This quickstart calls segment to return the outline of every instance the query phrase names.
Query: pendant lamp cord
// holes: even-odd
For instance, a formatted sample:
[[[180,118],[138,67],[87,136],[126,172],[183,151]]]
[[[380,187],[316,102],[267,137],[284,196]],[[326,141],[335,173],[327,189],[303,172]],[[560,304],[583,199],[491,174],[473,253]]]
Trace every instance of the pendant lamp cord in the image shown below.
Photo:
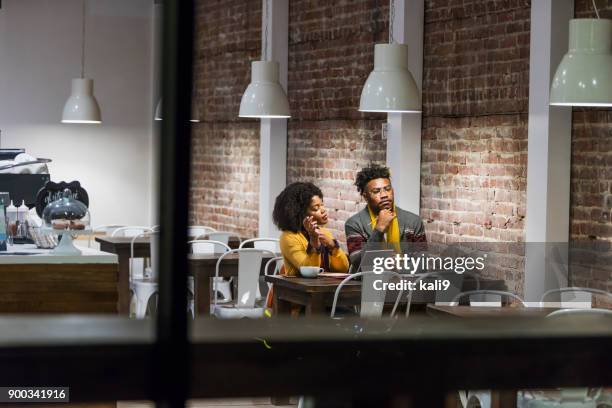
[[[596,4],[595,0],[592,0],[593,5],[597,18],[600,19],[600,17]]]
[[[263,60],[266,61],[268,60],[268,48],[267,50],[268,42],[268,29],[270,16],[269,1],[270,0],[264,0],[264,13],[265,11],[264,20],[264,41],[262,53]]]
[[[395,42],[394,35],[394,28],[395,8],[395,2],[394,0],[390,0],[389,13],[389,43],[392,44]]]
[[[81,66],[81,78],[84,78],[85,56],[85,27],[86,5],[86,0],[82,0],[82,45]]]

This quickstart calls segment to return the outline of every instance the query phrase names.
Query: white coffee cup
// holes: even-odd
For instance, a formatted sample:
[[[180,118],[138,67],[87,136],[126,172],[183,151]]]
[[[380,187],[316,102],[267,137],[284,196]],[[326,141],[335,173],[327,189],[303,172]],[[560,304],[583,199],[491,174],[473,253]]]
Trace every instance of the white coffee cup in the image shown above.
[[[302,277],[309,278],[313,278],[317,277],[320,273],[324,271],[324,269],[319,267],[313,266],[304,266],[300,267],[300,273]]]

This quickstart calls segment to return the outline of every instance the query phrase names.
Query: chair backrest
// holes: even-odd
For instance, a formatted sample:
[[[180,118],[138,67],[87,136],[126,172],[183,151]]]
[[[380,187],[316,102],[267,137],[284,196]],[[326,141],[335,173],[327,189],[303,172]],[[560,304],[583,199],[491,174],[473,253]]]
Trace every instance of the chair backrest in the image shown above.
[[[190,246],[192,254],[207,254],[222,253],[230,251],[231,249],[228,245],[223,243],[223,242],[211,240],[194,240],[187,242]]]
[[[228,245],[230,237],[236,237],[240,243],[240,238],[238,234],[232,232],[218,231],[213,232],[209,232],[196,237],[195,240],[206,239],[221,242]]]
[[[252,243],[254,248],[259,249],[263,249],[271,251],[276,253],[280,253],[280,243],[279,245],[280,240],[276,238],[252,238],[241,242],[239,248],[244,248],[247,244]]]
[[[450,284],[449,288],[445,290],[435,291],[435,305],[452,305],[452,299],[460,293],[462,289],[465,277],[468,276],[474,280],[476,284],[475,290],[480,290],[480,279],[478,275],[469,271],[459,274],[453,271],[435,271],[427,273],[425,279],[441,279],[448,280]],[[418,276],[424,276],[422,274]]]
[[[562,309],[558,310],[552,312],[545,317],[550,318],[570,316],[578,316],[576,317],[585,316],[606,316],[612,318],[612,310],[595,308],[583,309],[570,308],[566,309]]]
[[[143,234],[145,232],[153,232],[153,228],[149,227],[141,226],[127,226],[121,227],[116,229],[112,232],[111,237],[132,237]]]
[[[213,227],[195,225],[193,226],[188,226],[187,232],[187,236],[190,237],[198,237],[204,235],[208,233],[216,232],[216,231]]]
[[[443,280],[449,280],[451,285],[447,290],[435,291],[435,305],[451,305],[456,304],[450,299],[453,299],[460,293],[464,278],[463,274],[458,274],[452,271],[432,271],[432,272],[404,275],[405,279],[409,279],[414,282],[413,286],[414,290],[410,290],[407,296],[408,299],[406,311],[406,317],[408,317],[410,312],[410,303],[415,300],[415,297],[420,300],[425,299],[429,299],[428,296],[429,290],[424,291],[420,289],[421,281],[445,279]],[[477,289],[479,289],[479,282],[478,277],[474,275],[476,281]]]
[[[113,232],[118,229],[121,228],[125,227],[125,225],[120,225],[108,224],[106,225],[101,225],[97,226],[92,229],[92,232],[96,233],[97,232],[104,231],[105,235],[110,236],[112,236]],[[90,235],[89,238],[88,243],[88,247],[91,247],[92,239],[93,235]]]
[[[134,254],[134,248],[135,242],[138,238],[160,233],[156,231],[144,231],[140,233],[133,236],[130,242],[130,255],[129,262],[130,266],[129,271],[131,280],[134,268],[136,268]],[[150,242],[150,250],[151,258],[155,258],[152,262],[154,263],[152,267],[157,269],[158,259],[158,239]],[[138,264],[138,268],[144,269],[144,265],[141,260]],[[157,277],[156,270],[153,274],[153,279]]]
[[[217,261],[216,265],[215,276],[218,277],[222,261],[229,255],[237,252],[239,256],[238,263],[238,294],[236,298],[236,306],[240,308],[253,308],[258,294],[259,277],[261,269],[261,263],[264,255],[267,254],[272,257],[276,256],[273,252],[265,250],[252,248],[241,248],[231,250],[221,255]],[[214,304],[217,305],[217,291],[214,291]]]
[[[502,307],[502,298],[505,297],[516,300],[524,307],[528,307],[527,306],[521,297],[511,292],[495,290],[476,290],[472,291],[461,292],[453,298],[451,305],[457,305],[462,297],[469,297],[470,306],[485,307]]]
[[[283,256],[278,256],[280,257],[275,257],[269,260],[266,264],[264,268],[264,272],[266,276],[270,275],[270,273],[269,269],[270,265],[274,265],[274,269],[272,275],[277,275],[279,272],[282,265]]]
[[[592,307],[593,295],[604,297],[610,302],[612,302],[612,294],[606,291],[598,289],[582,287],[564,287],[566,288],[553,289],[545,292],[541,297],[540,302],[540,306],[548,306],[565,308],[588,309]],[[552,295],[557,295],[555,300]],[[547,297],[550,301],[546,301]]]
[[[396,278],[398,282],[402,280],[402,275],[391,271],[385,271],[381,273],[376,273],[372,271],[360,272],[350,275],[341,281],[335,292],[330,317],[334,318],[339,296],[343,286],[353,279],[361,276],[362,285],[361,290],[360,317],[365,318],[381,318],[387,294],[387,287],[385,284],[390,282],[392,278]],[[403,294],[403,290],[399,290],[392,310],[390,316],[393,317],[395,313]],[[375,286],[375,281],[381,282]]]

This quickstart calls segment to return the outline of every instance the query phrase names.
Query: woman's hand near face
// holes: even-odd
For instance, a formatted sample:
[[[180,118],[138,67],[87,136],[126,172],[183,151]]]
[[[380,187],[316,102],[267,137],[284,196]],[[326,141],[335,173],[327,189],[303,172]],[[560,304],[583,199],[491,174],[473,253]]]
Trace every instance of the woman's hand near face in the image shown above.
[[[321,243],[319,239],[319,231],[317,223],[312,216],[308,216],[303,220],[303,225],[308,234],[310,243],[316,250],[320,247]]]
[[[326,247],[330,249],[332,249],[336,247],[336,243],[334,239],[326,234],[319,230],[318,237],[320,242]]]

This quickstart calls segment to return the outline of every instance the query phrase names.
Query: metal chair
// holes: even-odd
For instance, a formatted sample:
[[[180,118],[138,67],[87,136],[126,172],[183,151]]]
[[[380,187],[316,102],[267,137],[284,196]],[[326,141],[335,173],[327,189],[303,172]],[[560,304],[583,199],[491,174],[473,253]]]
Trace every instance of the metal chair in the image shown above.
[[[451,305],[458,305],[460,299],[466,296],[476,296],[481,297],[484,295],[493,295],[501,299],[498,301],[485,301],[481,300],[477,301],[470,300],[470,305],[480,307],[480,306],[491,307],[501,307],[502,305],[501,298],[504,296],[518,301],[523,307],[527,307],[526,303],[517,295],[511,292],[495,290],[476,290],[472,291],[461,292],[452,299]]]
[[[598,289],[582,287],[564,287],[566,288],[552,289],[547,291],[540,297],[540,306],[542,307],[546,304],[550,304],[544,300],[551,295],[556,294],[560,295],[559,297],[560,302],[555,302],[555,305],[559,305],[563,308],[576,308],[580,309],[591,308],[592,306],[593,295],[599,295],[608,298],[612,303],[612,294],[606,291]],[[573,301],[568,300],[566,295],[565,300],[563,295],[568,293],[573,293],[576,295]]]
[[[191,226],[188,226],[187,231],[187,236],[190,237],[198,237],[204,235],[208,233],[212,233],[216,232],[216,229],[206,226],[195,225]]]
[[[257,249],[265,249],[276,253],[280,253],[280,246],[279,244],[280,240],[276,238],[252,238],[241,242],[239,248],[244,248],[248,243],[253,243],[253,247]]]
[[[280,254],[280,240],[276,238],[252,238],[241,242],[238,248],[244,248],[248,244],[252,243],[254,248],[267,250],[275,253],[276,254]],[[258,294],[257,292],[258,299],[262,299],[262,294],[261,287],[265,288],[263,277],[260,277],[260,282],[258,286]]]
[[[269,266],[273,264],[275,264],[274,273],[273,271],[272,275],[277,275],[279,272],[282,265],[282,261],[283,259],[282,255],[277,257],[271,258],[266,264],[264,268],[264,272],[266,276],[270,276],[269,270]]]
[[[126,227],[125,225],[121,225],[107,224],[108,225],[103,225],[97,226],[92,229],[93,234],[100,231],[105,231],[105,235],[112,235],[115,230]],[[88,247],[91,247],[92,242],[93,238],[93,235],[89,235],[88,243]]]
[[[269,267],[274,264],[274,270],[272,275],[277,275],[280,271],[282,267],[283,263],[282,262],[284,257],[280,256],[279,257],[275,257],[269,260],[264,267],[264,273],[267,277],[270,275],[269,271]],[[271,297],[272,295],[272,289],[273,283],[266,283],[268,290],[265,298],[265,304],[266,306],[272,303]]]
[[[112,232],[111,237],[133,237],[144,232],[152,232],[155,230],[151,227],[141,226],[127,226],[121,227],[116,229]]]
[[[226,304],[218,304],[218,298],[217,291],[214,291],[213,315],[219,318],[241,318],[245,317],[254,318],[264,317],[265,307],[257,307],[255,303],[257,296],[257,291],[262,261],[264,254],[269,254],[273,257],[276,255],[272,252],[267,250],[251,248],[239,248],[225,253],[217,260],[215,272],[215,277],[219,277],[220,267],[224,259],[229,255],[235,253],[239,254],[238,265],[238,285],[237,296],[234,304],[230,305]]]
[[[146,316],[146,312],[148,308],[148,303],[152,296],[159,292],[159,285],[156,280],[146,277],[144,274],[140,277],[134,277],[132,264],[134,260],[134,243],[139,237],[146,236],[151,236],[159,232],[148,231],[136,235],[131,239],[130,252],[130,276],[129,281],[130,289],[133,294],[133,300],[135,300],[135,315],[136,319],[142,319]],[[156,259],[158,257],[153,253],[159,249],[152,243],[150,245],[152,258]],[[151,274],[155,277],[156,277],[156,274]]]
[[[372,271],[366,271],[353,274],[343,279],[335,291],[330,317],[335,318],[335,314],[339,295],[343,286],[351,280],[361,276],[362,280],[360,317],[365,318],[381,318],[387,293],[386,286],[384,290],[378,290],[373,287],[376,280],[382,280],[382,283],[388,283],[392,277],[402,280],[402,275],[391,271],[384,271],[381,273],[376,273]],[[401,289],[395,301],[390,317],[394,317],[396,311],[403,293],[403,289]]]
[[[196,239],[198,240],[187,241],[192,253],[197,254],[207,254],[222,253],[232,250],[227,244],[220,241],[210,240]]]
[[[547,318],[570,317],[598,316],[604,316],[612,318],[612,310],[606,309],[595,308],[585,309],[568,308],[557,310],[552,312],[546,316]]]
[[[230,247],[222,242],[210,240],[194,240],[187,242],[190,246],[192,254],[207,254],[224,253],[232,250]],[[226,303],[232,300],[231,280],[226,280],[222,277],[214,277],[212,285],[213,291],[220,291]],[[195,297],[194,279],[191,275],[188,279],[188,288],[190,289],[190,293]],[[193,300],[190,300],[190,307]]]
[[[459,274],[453,271],[432,271],[413,275],[416,279],[415,284],[418,284],[419,281],[426,280],[430,278],[436,278],[445,279],[451,281],[451,285],[447,291],[436,291],[435,296],[435,305],[452,305],[452,302],[449,302],[449,299],[452,299],[461,292],[463,281],[465,276],[469,276],[475,280],[476,284],[476,290],[480,290],[480,279],[478,275],[469,271]],[[415,294],[411,292],[411,296],[415,297]]]
[[[112,232],[111,237],[121,236],[123,237],[132,238],[130,245],[131,254],[129,267],[130,279],[134,278],[143,279],[145,272],[145,258],[134,258],[134,244],[137,238],[141,237],[154,232],[152,228],[148,227],[133,227],[130,226],[126,227],[121,227],[116,229]]]
[[[241,239],[239,235],[235,233],[231,232],[219,231],[209,232],[196,236],[195,240],[205,239],[222,242],[227,245],[229,244],[229,240],[233,237],[238,239],[239,243],[241,243]]]
[[[451,288],[456,289],[453,291],[447,290],[444,298],[448,299],[453,297],[460,293],[463,285],[463,280],[465,276],[468,276],[475,280],[476,286],[476,291],[480,291],[480,277],[475,273],[467,271],[461,274],[451,271],[436,271],[435,273],[440,275],[438,276],[442,278],[446,278],[451,277],[452,284]],[[436,293],[436,298],[435,305],[449,305],[452,303],[445,301],[441,300],[442,294]]]

